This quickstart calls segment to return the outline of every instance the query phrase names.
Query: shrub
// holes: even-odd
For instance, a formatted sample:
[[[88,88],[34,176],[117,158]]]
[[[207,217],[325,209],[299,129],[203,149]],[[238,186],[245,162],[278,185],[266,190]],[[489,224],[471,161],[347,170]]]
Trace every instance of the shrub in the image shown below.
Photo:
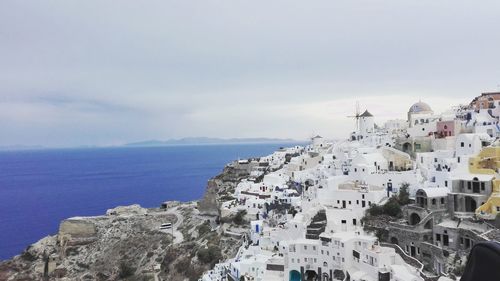
[[[211,231],[211,228],[208,221],[205,222],[197,227],[198,235],[201,236],[210,231]]]
[[[171,263],[175,260],[180,253],[180,250],[175,249],[177,248],[169,247],[166,251],[162,263],[165,268],[168,268]]]
[[[190,259],[188,257],[180,259],[175,265],[175,268],[177,272],[181,273],[184,272],[190,267],[191,263]]]
[[[22,253],[21,258],[29,262],[33,262],[38,259],[37,258],[37,257],[32,254],[29,250],[30,250],[31,246],[30,246]]]
[[[372,204],[367,210],[368,214],[371,216],[378,216],[383,214],[384,212],[383,207],[375,204]]]
[[[126,263],[127,262],[122,261],[119,266],[119,277],[123,279],[131,276],[134,275],[135,271],[135,269]]]
[[[384,215],[385,214],[393,217],[397,217],[401,216],[402,213],[401,208],[399,204],[397,199],[395,197],[391,197],[382,207]]]
[[[380,206],[375,204],[372,204],[366,211],[368,216],[375,216],[386,215],[394,217],[400,217],[402,214],[401,206],[400,205],[397,198],[393,195],[384,205]]]
[[[402,184],[399,191],[398,197],[398,201],[400,205],[405,205],[409,204],[410,201],[409,196],[409,183],[402,183]]]
[[[209,246],[204,248],[202,248],[197,252],[197,256],[200,261],[206,264],[210,264],[213,266],[218,261],[222,258],[221,250],[218,246],[212,245]]]
[[[233,221],[234,223],[238,225],[241,225],[245,223],[245,221],[244,217],[246,214],[247,213],[246,210],[241,210],[234,216]]]

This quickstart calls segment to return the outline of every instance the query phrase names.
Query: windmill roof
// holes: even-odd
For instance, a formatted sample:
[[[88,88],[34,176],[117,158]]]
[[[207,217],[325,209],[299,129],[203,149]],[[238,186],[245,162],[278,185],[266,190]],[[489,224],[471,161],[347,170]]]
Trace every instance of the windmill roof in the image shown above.
[[[369,110],[364,110],[366,111],[359,116],[362,117],[373,117],[373,115],[369,112],[367,111]]]

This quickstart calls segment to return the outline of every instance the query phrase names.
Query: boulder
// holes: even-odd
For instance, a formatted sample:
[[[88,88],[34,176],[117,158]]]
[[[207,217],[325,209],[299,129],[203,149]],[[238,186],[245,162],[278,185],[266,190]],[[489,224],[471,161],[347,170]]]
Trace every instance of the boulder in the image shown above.
[[[111,215],[125,216],[136,215],[143,215],[147,214],[147,209],[143,208],[140,205],[136,204],[132,204],[134,205],[124,206],[119,206],[115,208],[111,209],[108,209],[106,213],[108,216]]]

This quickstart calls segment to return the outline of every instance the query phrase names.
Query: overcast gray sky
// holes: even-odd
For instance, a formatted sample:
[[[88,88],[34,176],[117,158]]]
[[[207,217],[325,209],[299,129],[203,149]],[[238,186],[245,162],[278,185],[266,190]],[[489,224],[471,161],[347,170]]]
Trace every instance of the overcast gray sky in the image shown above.
[[[357,100],[374,114],[379,122],[391,118],[403,118],[411,104],[421,99],[439,112],[454,104],[467,102],[480,92],[500,90],[500,1],[421,0],[323,1],[242,1],[238,0],[218,1],[88,1],[4,1],[0,1],[0,145],[15,144],[57,146],[90,145],[109,145],[149,139],[164,139],[191,136],[228,137],[275,137],[303,139],[317,133],[331,138],[343,137],[354,128],[354,122],[345,117],[353,112]]]

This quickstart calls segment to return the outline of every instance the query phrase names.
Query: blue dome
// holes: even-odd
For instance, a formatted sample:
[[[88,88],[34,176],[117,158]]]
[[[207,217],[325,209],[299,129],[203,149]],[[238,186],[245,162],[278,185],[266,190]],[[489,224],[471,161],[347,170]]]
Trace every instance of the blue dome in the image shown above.
[[[409,110],[409,113],[417,113],[426,112],[430,112],[432,111],[431,107],[427,104],[423,102],[419,101],[411,106]]]

